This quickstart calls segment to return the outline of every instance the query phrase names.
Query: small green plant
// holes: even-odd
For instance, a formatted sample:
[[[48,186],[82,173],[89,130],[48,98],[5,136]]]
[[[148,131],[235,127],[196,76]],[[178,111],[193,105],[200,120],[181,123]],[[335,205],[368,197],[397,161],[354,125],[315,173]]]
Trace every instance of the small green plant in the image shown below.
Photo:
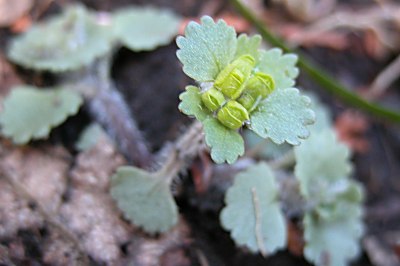
[[[318,265],[346,266],[359,252],[358,242],[363,234],[362,211],[363,190],[360,184],[351,179],[350,150],[338,141],[332,129],[328,113],[318,103],[295,88],[295,79],[299,72],[296,66],[297,55],[282,53],[281,49],[260,50],[261,36],[236,35],[234,29],[221,20],[216,22],[206,15],[199,23],[189,22],[184,35],[177,38],[177,56],[183,65],[183,71],[197,83],[187,86],[180,96],[179,110],[197,120],[171,145],[166,146],[160,159],[164,161],[158,170],[152,172],[132,166],[121,166],[111,179],[111,194],[127,219],[149,233],[164,233],[177,224],[179,213],[171,188],[171,183],[200,151],[209,150],[214,162],[233,164],[245,153],[245,141],[259,147],[249,149],[255,160],[248,161],[247,168],[232,177],[232,185],[225,194],[225,205],[220,214],[220,221],[237,245],[266,256],[286,247],[288,235],[287,223],[291,219],[302,230],[305,243],[304,255],[307,260]],[[75,114],[83,103],[87,103],[96,119],[118,142],[123,136],[136,135],[138,130],[122,98],[117,92],[109,76],[112,52],[122,45],[136,51],[146,51],[169,42],[177,32],[179,18],[168,12],[149,8],[133,8],[115,12],[105,20],[81,6],[75,6],[68,9],[61,15],[33,28],[10,44],[9,56],[14,62],[33,69],[50,71],[58,75],[60,85],[55,88],[39,88],[27,86],[14,88],[4,102],[4,109],[0,114],[2,134],[12,138],[15,143],[24,144],[34,139],[46,138],[52,128],[62,123],[69,116]],[[143,147],[120,145],[137,165],[144,166],[147,158],[143,158]],[[91,126],[77,144],[78,149],[84,149],[93,144],[85,134],[102,134],[99,126]],[[99,104],[107,114],[109,105],[118,107],[118,114],[109,119],[97,114]],[[119,132],[113,124],[125,125]]]
[[[258,145],[256,155],[260,155],[260,162],[251,161],[246,169],[234,176],[233,185],[226,191],[225,204],[220,216],[221,224],[231,235],[236,244],[266,256],[286,247],[288,235],[287,221],[295,218],[300,221],[297,225],[304,231],[305,248],[304,253],[306,259],[318,265],[347,265],[359,252],[358,242],[363,232],[361,203],[363,198],[362,186],[349,178],[351,167],[348,148],[337,141],[326,110],[315,102],[313,108],[309,97],[302,96],[298,90],[293,88],[298,71],[296,67],[296,55],[283,53],[280,49],[260,50],[261,38],[257,35],[250,37],[243,35],[237,37],[235,31],[221,20],[215,23],[210,17],[203,17],[200,24],[192,22],[187,25],[185,35],[177,38],[178,50],[177,55],[183,66],[183,71],[197,82],[197,86],[189,85],[180,96],[179,109],[185,114],[193,117],[197,120],[170,148],[166,161],[158,171],[149,172],[133,167],[121,167],[113,177],[111,193],[126,217],[149,233],[166,232],[178,221],[178,212],[170,188],[171,182],[186,165],[188,160],[204,149],[203,133],[212,158],[217,163],[227,162],[232,165],[244,151],[244,142],[241,133],[243,128],[246,132],[245,137]],[[311,138],[304,140],[310,135],[307,126],[314,122],[315,116],[312,108],[316,110],[317,123],[311,126]],[[259,147],[268,142],[267,150],[276,150],[268,153]],[[266,143],[263,137],[271,140]],[[294,148],[290,145],[300,145]]]
[[[118,143],[123,136],[138,135],[138,131],[125,103],[112,82],[109,74],[111,67],[112,54],[122,46],[126,47],[134,51],[147,51],[170,42],[177,34],[180,18],[166,10],[144,7],[132,7],[110,13],[106,15],[87,10],[83,5],[74,5],[66,8],[64,12],[49,19],[32,26],[28,31],[12,40],[8,52],[8,56],[12,61],[25,67],[40,71],[48,71],[54,74],[60,83],[54,88],[39,88],[32,86],[25,86],[13,88],[11,94],[4,100],[4,110],[0,115],[0,123],[3,135],[10,138],[17,144],[25,144],[32,140],[47,138],[52,128],[61,124],[70,116],[76,114],[83,103],[89,104],[91,112],[95,119],[113,135]],[[132,160],[142,160],[134,154],[139,150],[146,150],[146,147],[134,147],[125,143],[120,145],[121,150]],[[113,116],[124,122],[120,123],[114,119],[108,119],[110,111],[109,106],[116,106],[118,114]],[[111,123],[119,123],[122,127],[119,132],[115,132],[117,127]]]
[[[274,142],[280,144],[286,141],[291,144],[298,145],[301,139],[305,139],[309,133],[306,127],[314,122],[314,114],[310,108],[310,101],[307,97],[300,95],[299,91],[292,87],[299,71],[295,66],[297,58],[294,54],[284,54],[278,49],[273,49],[266,51],[258,49],[262,40],[258,35],[251,37],[244,35],[237,37],[235,31],[222,21],[216,23],[209,17],[202,17],[201,24],[191,23],[187,26],[184,37],[178,37],[177,42],[179,49],[177,55],[183,65],[183,69],[185,73],[199,83],[199,86],[188,86],[185,92],[180,95],[181,103],[178,108],[187,115],[196,117],[203,124],[204,128],[206,143],[210,147],[213,160],[218,163],[228,162],[233,163],[238,157],[244,153],[244,142],[237,129],[244,127],[248,128],[264,138],[269,138]]]

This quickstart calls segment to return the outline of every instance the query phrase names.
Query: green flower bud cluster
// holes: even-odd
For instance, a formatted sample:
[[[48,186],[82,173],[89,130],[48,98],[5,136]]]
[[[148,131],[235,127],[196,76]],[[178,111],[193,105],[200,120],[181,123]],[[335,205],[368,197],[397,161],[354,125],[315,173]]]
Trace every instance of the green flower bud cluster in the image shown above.
[[[232,62],[220,72],[211,88],[202,93],[201,97],[204,104],[209,110],[216,113],[216,118],[225,126],[231,129],[237,129],[241,127],[246,120],[248,122],[250,113],[256,108],[260,101],[264,99],[271,94],[275,87],[272,77],[262,72],[254,72],[255,62],[254,58],[249,55],[243,55]]]

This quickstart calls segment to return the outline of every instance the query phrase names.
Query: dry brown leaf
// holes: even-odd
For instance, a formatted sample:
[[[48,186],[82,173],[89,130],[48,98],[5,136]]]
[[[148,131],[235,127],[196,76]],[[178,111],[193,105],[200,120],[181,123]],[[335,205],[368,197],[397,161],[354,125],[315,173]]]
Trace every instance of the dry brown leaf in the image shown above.
[[[369,144],[364,135],[368,129],[369,125],[367,118],[361,114],[361,113],[349,110],[350,111],[346,111],[339,115],[335,122],[335,128],[338,134],[339,139],[348,145],[352,150],[356,152],[363,153],[367,152],[369,148]]]
[[[22,80],[18,77],[14,69],[9,63],[3,54],[0,51],[0,101],[2,101],[4,97],[8,94],[11,87],[21,84],[22,84]]]
[[[226,12],[220,16],[216,16],[215,20],[223,19],[228,25],[234,27],[237,33],[238,32],[245,32],[249,30],[250,26],[250,24],[244,18],[234,15],[230,12]],[[192,21],[194,21],[198,23],[200,23],[200,19],[198,18],[189,17],[189,18],[182,19],[181,23],[179,27],[178,34],[183,35],[184,35],[185,29],[188,23]]]
[[[297,256],[302,256],[305,243],[303,237],[303,233],[293,222],[289,221],[288,224],[288,248],[291,253]]]
[[[0,0],[0,27],[5,27],[9,26],[29,11],[33,4],[33,0]]]
[[[273,2],[283,5],[291,16],[298,20],[307,22],[314,21],[319,18],[323,17],[330,13],[336,5],[336,0],[273,0]]]

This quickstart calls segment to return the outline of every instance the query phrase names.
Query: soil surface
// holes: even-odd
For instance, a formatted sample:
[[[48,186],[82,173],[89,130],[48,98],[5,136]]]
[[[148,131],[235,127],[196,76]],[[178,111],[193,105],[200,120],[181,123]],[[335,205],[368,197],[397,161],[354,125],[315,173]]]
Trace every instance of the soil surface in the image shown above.
[[[175,266],[196,265],[206,266],[309,265],[300,255],[287,250],[266,258],[236,247],[229,235],[219,224],[219,212],[223,205],[223,193],[217,181],[211,181],[205,193],[199,193],[192,169],[211,164],[208,155],[196,159],[177,185],[177,200],[181,216],[178,226],[165,235],[149,236],[123,218],[109,194],[109,178],[118,166],[126,164],[126,160],[107,137],[102,138],[93,149],[82,152],[76,150],[74,144],[81,132],[93,120],[86,107],[53,131],[49,140],[36,142],[24,147],[13,146],[8,140],[0,139],[0,158],[5,166],[0,169],[17,181],[13,184],[0,176],[0,265],[144,265],[171,265]],[[298,87],[317,94],[332,113],[337,127],[344,132],[353,148],[354,177],[364,184],[366,193],[365,211],[366,235],[362,243],[363,255],[351,265],[390,265],[374,257],[380,255],[393,256],[399,261],[400,243],[400,126],[371,116],[345,104],[316,84],[306,75],[302,74],[298,81]],[[156,154],[165,143],[176,139],[192,120],[181,114],[177,108],[179,101],[178,96],[187,84],[194,84],[183,72],[175,53],[177,49],[175,42],[150,52],[135,53],[124,48],[119,50],[113,60],[112,78],[127,103],[151,151]],[[300,48],[311,58],[320,64],[337,79],[361,95],[374,78],[397,54],[391,51],[381,58],[373,58],[364,45],[366,41],[361,34],[353,31],[350,35],[348,48],[340,50],[314,45]],[[82,0],[84,4],[93,9],[108,11],[134,4],[167,7],[186,18],[197,18],[208,12],[213,16],[222,16],[228,13],[240,20],[239,16],[227,1],[165,0]],[[14,34],[10,28],[1,28],[0,33],[0,91],[2,99],[13,85],[27,83],[43,86],[54,84],[54,76],[35,72],[12,65],[4,56],[7,45]],[[400,97],[398,80],[382,95],[374,100],[384,105],[398,109]],[[37,21],[58,12],[72,0],[52,1],[37,17]],[[338,1],[349,9],[361,8],[373,5],[374,1],[354,1]],[[271,1],[255,1],[264,8],[271,6]],[[357,120],[364,124],[358,129],[353,126]],[[247,31],[253,33],[254,29],[247,25]],[[288,18],[289,23],[295,23],[292,18]],[[40,12],[34,8],[32,12]]]

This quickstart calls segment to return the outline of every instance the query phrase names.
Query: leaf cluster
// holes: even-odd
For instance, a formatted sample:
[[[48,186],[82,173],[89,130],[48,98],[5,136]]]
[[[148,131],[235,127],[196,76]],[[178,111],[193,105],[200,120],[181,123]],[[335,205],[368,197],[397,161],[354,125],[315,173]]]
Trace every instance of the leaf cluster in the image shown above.
[[[317,123],[311,129],[311,136],[300,145],[294,148],[294,159],[296,163],[294,169],[294,177],[288,179],[296,185],[291,189],[285,185],[286,179],[281,177],[283,173],[275,172],[264,162],[252,166],[235,176],[233,186],[227,190],[225,201],[226,205],[221,214],[221,222],[224,228],[229,231],[236,244],[246,247],[251,251],[263,254],[270,254],[286,246],[287,234],[286,216],[290,217],[288,210],[284,209],[283,205],[293,204],[296,210],[301,211],[295,215],[300,219],[305,243],[304,255],[307,260],[318,265],[328,265],[337,266],[346,265],[359,254],[359,241],[363,233],[362,211],[363,189],[359,183],[350,179],[351,172],[350,151],[346,146],[338,141],[331,127],[329,115],[325,109],[317,103],[315,96],[310,96],[315,100],[313,108],[320,111],[317,115]],[[271,159],[282,158],[282,150],[275,149],[275,153],[260,151],[263,158]],[[255,141],[254,135],[246,134],[254,145]],[[272,143],[267,143],[267,150]]]
[[[110,14],[101,16],[94,12],[88,10],[82,5],[74,5],[65,9],[63,13],[33,26],[30,30],[14,39],[11,44],[8,54],[10,59],[16,63],[29,68],[54,72],[59,72],[79,69],[92,63],[98,58],[104,56],[112,51],[116,45],[120,43],[134,51],[152,50],[158,46],[166,44],[177,34],[180,18],[169,11],[147,7],[132,7],[116,11]]]
[[[8,52],[8,56],[12,61],[25,67],[37,70],[59,73],[70,71],[78,71],[85,67],[89,68],[94,65],[99,58],[105,58],[122,44],[134,51],[152,50],[161,45],[168,44],[177,33],[180,18],[166,10],[147,7],[132,7],[116,11],[106,16],[86,9],[83,5],[74,5],[66,8],[63,12],[33,26],[25,33],[12,40]],[[77,89],[73,84],[69,83],[50,88],[41,89],[31,86],[14,87],[4,102],[4,109],[0,114],[0,123],[3,135],[11,138],[17,144],[25,144],[31,140],[47,138],[52,128],[61,124],[70,116],[76,114],[79,108],[83,103],[83,96],[89,93]],[[69,82],[61,76],[63,83]]]
[[[256,108],[250,112],[248,120],[243,125],[264,138],[268,138],[279,144],[286,142],[297,146],[301,139],[306,139],[309,133],[306,127],[314,122],[314,114],[310,107],[310,101],[307,97],[300,94],[299,89],[293,88],[298,72],[296,65],[297,57],[292,54],[283,54],[280,49],[263,50],[259,48],[261,41],[261,37],[257,35],[250,37],[244,34],[237,37],[234,29],[221,20],[214,22],[212,18],[206,16],[201,19],[201,24],[190,22],[185,31],[185,36],[177,37],[177,44],[179,48],[177,55],[183,66],[183,71],[197,82],[200,86],[188,86],[180,96],[181,102],[178,108],[187,115],[193,116],[203,123],[206,141],[211,150],[211,157],[217,163],[234,163],[238,157],[244,154],[244,142],[238,130],[231,129],[221,124],[218,117],[206,107],[201,98],[202,94],[206,92],[213,87],[220,73],[224,73],[231,63],[242,56],[246,55],[255,59],[255,65],[251,73],[263,73],[272,78],[275,88],[269,96],[257,103]]]

